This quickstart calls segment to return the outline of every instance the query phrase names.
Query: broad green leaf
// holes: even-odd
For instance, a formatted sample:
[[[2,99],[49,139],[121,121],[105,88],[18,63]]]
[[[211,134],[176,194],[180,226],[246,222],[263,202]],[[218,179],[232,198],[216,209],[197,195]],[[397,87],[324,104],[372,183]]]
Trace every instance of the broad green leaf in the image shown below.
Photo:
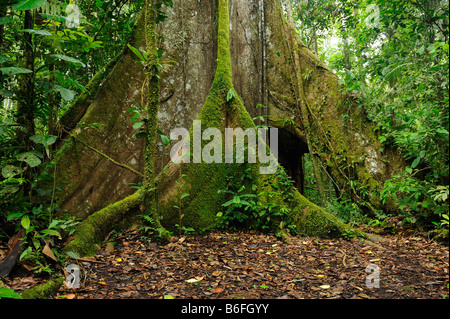
[[[30,226],[30,220],[28,215],[24,215],[21,220],[21,224],[23,228],[27,230]]]
[[[411,168],[413,168],[417,167],[417,166],[420,162],[421,158],[419,157],[417,157],[413,162],[411,166]]]
[[[229,101],[235,97],[235,94],[233,90],[234,89],[230,89],[227,94],[227,102]]]
[[[16,156],[17,160],[21,161],[25,161],[30,167],[35,167],[41,164],[41,161],[37,155],[32,152],[24,152],[26,153],[21,153]]]
[[[44,30],[27,29],[23,29],[25,30],[21,30],[20,32],[25,32],[33,34],[43,35],[46,36],[50,36],[53,34],[48,31]]]
[[[84,67],[86,66],[83,62],[75,58],[64,55],[56,54],[52,54],[48,56],[54,57],[68,62],[70,62],[78,65],[82,65]]]
[[[53,221],[49,224],[48,229],[50,229],[56,226],[60,221],[56,219],[55,220],[51,220]]]
[[[134,53],[135,53],[138,58],[142,61],[146,61],[145,57],[142,54],[138,49],[134,47],[129,44],[127,44],[128,48]]]
[[[131,122],[135,122],[136,121],[140,118],[140,113],[136,110],[135,114],[134,114],[130,120]]]
[[[170,295],[164,295],[164,299],[174,299],[174,296]]]
[[[38,134],[40,135],[34,135],[30,137],[30,140],[34,141],[35,143],[42,144],[45,146],[47,146],[51,145],[56,142],[57,136],[51,135],[42,135]]]
[[[23,168],[11,165],[7,165],[2,168],[2,174],[4,178],[11,178],[22,173],[24,170]]]
[[[133,127],[134,129],[138,129],[144,125],[144,122],[143,121],[139,121],[135,123],[134,123]]]
[[[19,260],[23,260],[21,259],[28,257],[32,252],[32,247],[29,247],[20,255]]]
[[[74,91],[63,87],[58,85],[54,85],[54,89],[53,90],[58,92],[60,93],[62,98],[67,102],[73,100],[73,99],[77,93]]]
[[[168,136],[161,134],[160,135],[160,136],[164,145],[164,146],[168,146],[170,142],[170,140]]]
[[[22,212],[13,212],[8,214],[7,219],[9,221],[15,218],[20,218],[26,213]]]
[[[12,9],[15,10],[19,10],[23,11],[28,10],[32,10],[43,6],[48,2],[45,0],[22,0],[12,6]]]
[[[0,287],[0,299],[4,298],[17,299],[22,299],[22,296],[14,291],[13,289],[8,288],[4,287]]]
[[[12,22],[15,20],[13,19],[4,17],[0,17],[0,25]]]
[[[56,142],[57,137],[53,135],[34,135],[30,137],[30,140],[34,141],[35,143],[44,145],[46,152],[47,156],[50,156],[50,152],[48,146]]]
[[[78,259],[79,257],[77,254],[72,251],[67,251],[66,253],[68,257],[75,259]]]
[[[19,74],[23,74],[32,73],[32,70],[24,68],[16,67],[3,67],[5,68],[0,68],[0,70],[4,75],[9,76]]]
[[[241,203],[240,197],[238,196],[234,196],[234,197],[232,201],[233,203],[237,204]]]
[[[55,236],[59,238],[60,239],[62,238],[61,234],[57,231],[53,229],[45,229],[41,231],[43,232],[42,233],[49,236]]]

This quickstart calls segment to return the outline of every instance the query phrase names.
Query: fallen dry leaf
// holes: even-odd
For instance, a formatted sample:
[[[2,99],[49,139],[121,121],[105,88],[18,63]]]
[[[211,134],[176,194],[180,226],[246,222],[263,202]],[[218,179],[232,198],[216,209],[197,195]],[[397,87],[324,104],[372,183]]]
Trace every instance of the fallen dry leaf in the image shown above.
[[[124,298],[129,298],[136,293],[134,292],[136,291],[125,291],[127,292],[123,292],[119,294],[119,297]]]
[[[43,254],[55,261],[57,261],[57,259],[53,252],[50,248],[49,243],[46,243],[46,244],[42,251]]]
[[[216,287],[214,291],[214,293],[218,293],[216,294],[220,293],[224,291],[224,289],[219,287]]]
[[[200,277],[197,277],[186,280],[186,282],[191,283],[197,283],[203,280],[204,276]]]

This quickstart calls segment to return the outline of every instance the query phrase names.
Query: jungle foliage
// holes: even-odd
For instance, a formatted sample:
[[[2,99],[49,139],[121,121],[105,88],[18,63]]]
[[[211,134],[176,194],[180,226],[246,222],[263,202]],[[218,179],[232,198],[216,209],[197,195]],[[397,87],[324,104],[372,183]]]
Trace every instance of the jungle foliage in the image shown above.
[[[299,35],[309,47],[337,73],[346,89],[359,101],[360,106],[382,133],[380,140],[385,146],[398,148],[409,163],[405,170],[386,182],[381,193],[376,194],[381,200],[396,199],[401,210],[401,216],[389,216],[380,211],[374,220],[364,216],[345,194],[335,195],[330,179],[326,209],[345,221],[358,224],[383,225],[389,217],[400,218],[402,223],[448,235],[449,175],[449,120],[448,111],[449,77],[448,70],[449,34],[448,1],[426,0],[291,0],[295,23]],[[20,258],[38,258],[38,254],[49,240],[62,241],[72,234],[79,220],[59,215],[55,197],[64,184],[42,189],[42,181],[51,181],[56,168],[51,161],[57,149],[58,122],[77,96],[85,93],[87,84],[93,76],[126,47],[126,40],[131,31],[144,0],[78,0],[76,8],[70,0],[0,0],[0,237],[10,237],[16,227],[22,226],[33,239]],[[254,201],[254,194],[242,189],[229,188],[220,190],[230,195],[230,200],[223,203],[224,210],[220,215],[219,226],[234,226],[252,222],[255,227],[263,229],[268,227],[267,218],[279,219],[285,212],[265,202],[264,207]],[[310,161],[306,161],[306,197],[312,200],[319,198]],[[47,271],[48,267],[38,261],[36,271]],[[182,229],[182,215],[180,211],[178,228]],[[290,184],[287,176],[283,176],[283,182]],[[159,14],[156,19],[163,19],[165,15]]]
[[[309,47],[337,73],[348,91],[358,99],[360,105],[382,133],[380,139],[385,148],[397,147],[409,164],[402,172],[385,182],[383,190],[378,196],[384,201],[394,197],[400,206],[402,224],[410,224],[428,229],[436,227],[448,234],[449,174],[449,115],[448,111],[449,95],[449,1],[400,1],[346,0],[335,1],[323,0],[293,0],[292,3],[298,34]],[[364,219],[357,208],[347,199],[330,196],[328,205],[345,220],[362,223]],[[379,224],[388,217],[384,212],[380,212],[377,219],[371,224]]]

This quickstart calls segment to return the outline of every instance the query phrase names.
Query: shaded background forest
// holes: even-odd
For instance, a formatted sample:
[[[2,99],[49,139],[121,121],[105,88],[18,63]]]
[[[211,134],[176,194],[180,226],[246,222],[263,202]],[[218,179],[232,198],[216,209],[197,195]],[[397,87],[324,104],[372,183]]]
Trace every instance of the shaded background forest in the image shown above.
[[[333,69],[373,122],[382,133],[381,141],[384,145],[397,147],[409,164],[400,174],[386,182],[381,193],[376,195],[382,200],[397,199],[401,212],[400,216],[390,216],[388,212],[379,211],[375,217],[368,218],[345,194],[336,194],[332,180],[323,172],[322,176],[326,197],[321,196],[311,162],[306,153],[305,170],[305,196],[352,225],[376,226],[391,231],[409,229],[426,232],[432,237],[448,238],[449,169],[448,164],[449,133],[448,100],[449,76],[448,72],[449,34],[448,1],[368,1],[292,0],[291,6],[298,35],[316,55]],[[70,1],[46,0],[10,1],[0,0],[0,167],[0,236],[7,238],[13,234],[15,225],[22,225],[28,233],[33,232],[32,244],[22,254],[21,259],[36,259],[48,239],[59,240],[71,235],[78,220],[60,215],[54,197],[64,184],[41,189],[41,181],[52,180],[52,159],[54,155],[58,121],[77,96],[84,94],[86,86],[93,76],[123,50],[144,0],[88,0]],[[75,13],[73,7],[75,3],[80,10],[80,26],[71,25],[68,16]],[[39,7],[33,16],[30,11]]]

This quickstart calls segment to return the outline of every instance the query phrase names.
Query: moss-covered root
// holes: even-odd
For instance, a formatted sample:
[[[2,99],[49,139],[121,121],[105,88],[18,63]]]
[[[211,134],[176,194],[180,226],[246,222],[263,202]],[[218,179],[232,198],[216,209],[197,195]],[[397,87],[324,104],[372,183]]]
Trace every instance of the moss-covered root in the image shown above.
[[[21,294],[23,300],[24,299],[48,299],[54,296],[58,291],[63,283],[65,279],[62,277],[54,280],[50,280],[45,283],[26,290]]]
[[[96,212],[85,219],[78,227],[75,233],[75,237],[64,249],[65,252],[71,251],[77,253],[81,256],[89,256],[95,254],[99,248],[99,244],[111,230],[114,226],[119,224],[126,218],[132,218],[139,210],[139,205],[142,201],[142,196],[140,191],[137,192],[118,202],[112,204]]]

